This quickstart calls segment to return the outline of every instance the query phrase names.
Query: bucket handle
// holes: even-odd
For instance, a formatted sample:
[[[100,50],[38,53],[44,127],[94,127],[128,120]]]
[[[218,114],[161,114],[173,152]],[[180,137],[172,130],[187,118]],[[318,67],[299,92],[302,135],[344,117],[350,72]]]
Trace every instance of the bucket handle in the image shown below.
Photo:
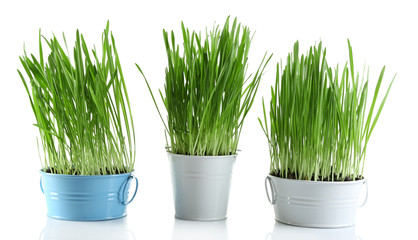
[[[267,176],[265,180],[265,188],[267,197],[269,202],[273,205],[275,204],[277,199],[276,198],[276,193],[273,181],[272,180],[270,177],[271,176]],[[269,183],[272,196],[273,197],[270,197],[268,189],[267,182]]]
[[[366,190],[366,194],[364,199],[362,203],[362,204],[359,205],[359,207],[364,207],[364,206],[366,203],[368,199],[368,183],[366,179],[363,184],[363,187],[365,184]]]
[[[266,234],[265,240],[270,239],[272,239],[272,233],[270,232]]]
[[[44,190],[42,184],[42,175],[40,178],[40,187],[43,194],[44,194]]]
[[[131,175],[132,176],[129,176],[123,188],[123,199],[122,203],[123,205],[127,205],[131,203],[134,199],[137,193],[138,185],[138,180],[135,176]],[[135,191],[131,199],[128,201],[124,199],[125,194],[127,189],[126,189],[129,184],[130,181],[132,181],[132,179],[135,179],[136,183]]]

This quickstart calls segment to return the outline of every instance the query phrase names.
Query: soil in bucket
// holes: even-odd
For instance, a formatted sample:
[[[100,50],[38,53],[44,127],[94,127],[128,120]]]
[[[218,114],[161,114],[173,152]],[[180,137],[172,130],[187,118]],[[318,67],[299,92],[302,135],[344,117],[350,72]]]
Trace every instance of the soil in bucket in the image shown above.
[[[107,175],[120,174],[124,174],[129,172],[125,169],[119,169],[115,167],[111,172],[108,168],[100,169],[99,174],[96,175]],[[70,172],[65,175],[81,175],[81,173],[80,172],[75,170],[76,169],[71,169]],[[54,168],[48,168],[42,171],[46,172],[44,173],[49,173],[54,174],[58,172],[59,171],[55,171]]]
[[[350,177],[348,177],[348,176],[343,179],[341,179],[340,174],[335,174],[334,172],[332,179],[331,174],[330,174],[322,179],[322,177],[321,175],[317,178],[322,180],[319,181],[328,182],[339,182],[352,181],[354,180]],[[271,172],[270,175],[277,177],[288,179],[298,180],[300,179],[296,178],[296,174],[295,173],[288,170],[287,172],[287,176],[282,176],[281,172],[279,171],[275,172]],[[355,181],[362,180],[365,178],[363,176],[359,176],[355,178]],[[302,180],[307,180],[314,181],[314,177],[310,178],[312,179],[304,179]]]

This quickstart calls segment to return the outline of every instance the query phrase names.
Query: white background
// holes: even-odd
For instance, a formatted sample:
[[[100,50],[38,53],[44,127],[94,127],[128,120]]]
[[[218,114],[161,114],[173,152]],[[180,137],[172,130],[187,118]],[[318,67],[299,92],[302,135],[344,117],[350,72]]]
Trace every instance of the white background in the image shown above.
[[[41,239],[55,233],[56,239],[159,239],[278,239],[356,239],[416,239],[417,209],[417,125],[418,81],[416,72],[418,66],[417,7],[410,1],[290,1],[286,3],[278,1],[188,1],[78,1],[16,1],[0,2],[0,150],[1,156],[0,239]],[[362,70],[364,62],[370,66],[370,85],[374,86],[383,65],[387,66],[383,84],[384,90],[394,75],[398,74],[382,114],[369,143],[365,174],[369,181],[369,201],[365,207],[358,210],[356,228],[340,230],[319,230],[298,228],[275,224],[273,209],[266,200],[263,182],[270,168],[267,142],[257,121],[262,114],[261,98],[269,99],[269,89],[275,78],[275,63],[287,55],[296,40],[300,40],[301,52],[306,52],[309,46],[321,40],[326,47],[329,62],[343,64],[348,59],[347,38],[351,38],[357,70]],[[27,96],[16,70],[21,67],[18,58],[23,52],[24,42],[28,53],[37,55],[38,33],[39,27],[48,39],[54,32],[58,37],[65,31],[68,43],[72,46],[77,28],[83,33],[90,47],[100,45],[100,37],[108,18],[115,38],[121,60],[133,110],[137,141],[136,173],[140,182],[137,198],[128,208],[128,217],[114,222],[80,223],[47,220],[45,199],[39,188],[39,162],[36,144],[37,129],[32,125],[35,121]],[[164,148],[165,143],[163,128],[145,84],[133,63],[138,63],[144,71],[154,91],[163,87],[166,58],[161,29],[175,30],[179,42],[181,20],[191,29],[202,31],[216,23],[222,24],[229,14],[255,31],[249,58],[249,73],[254,71],[266,51],[275,54],[263,78],[254,106],[246,120],[239,146],[241,150],[234,168],[227,221],[213,223],[200,223],[175,220],[168,160]]]

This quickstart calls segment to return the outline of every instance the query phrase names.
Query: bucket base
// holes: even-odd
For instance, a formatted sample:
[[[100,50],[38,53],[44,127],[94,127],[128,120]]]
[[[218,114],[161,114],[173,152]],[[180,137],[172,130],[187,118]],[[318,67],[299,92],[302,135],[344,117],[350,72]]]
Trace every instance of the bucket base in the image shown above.
[[[176,220],[177,219],[189,221],[194,221],[209,222],[222,221],[227,219],[227,217],[217,218],[211,218],[207,219],[203,218],[190,218],[180,217],[176,215],[175,216]]]
[[[292,226],[308,228],[328,229],[330,229],[347,228],[355,226],[355,224],[347,225],[324,225],[306,224],[300,224],[286,221],[280,220],[276,218],[275,219],[277,222]]]
[[[77,221],[86,222],[99,221],[103,221],[119,219],[123,218],[127,216],[126,212],[124,215],[120,216],[113,217],[95,218],[82,219],[78,218],[72,218],[60,216],[51,216],[47,215],[48,219],[49,218],[66,221]]]

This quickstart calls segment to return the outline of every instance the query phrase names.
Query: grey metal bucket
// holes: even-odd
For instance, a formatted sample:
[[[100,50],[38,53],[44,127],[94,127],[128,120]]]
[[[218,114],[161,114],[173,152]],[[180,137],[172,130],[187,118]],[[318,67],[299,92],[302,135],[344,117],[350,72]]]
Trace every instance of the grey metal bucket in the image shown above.
[[[367,200],[367,181],[363,180],[342,182],[326,182],[316,181],[294,180],[281,178],[270,175],[266,177],[265,186],[268,199],[274,207],[276,220],[287,224],[305,227],[332,228],[349,227],[355,225],[355,217],[357,208],[364,206]],[[361,193],[364,185],[366,188],[366,194],[364,200],[359,204]],[[269,189],[272,196],[269,195]]]
[[[175,206],[175,214],[176,218],[187,220],[210,221],[226,219],[228,202],[230,187],[230,183],[233,166],[237,155],[219,156],[197,156],[183,155],[168,153],[171,168],[173,191]]]

